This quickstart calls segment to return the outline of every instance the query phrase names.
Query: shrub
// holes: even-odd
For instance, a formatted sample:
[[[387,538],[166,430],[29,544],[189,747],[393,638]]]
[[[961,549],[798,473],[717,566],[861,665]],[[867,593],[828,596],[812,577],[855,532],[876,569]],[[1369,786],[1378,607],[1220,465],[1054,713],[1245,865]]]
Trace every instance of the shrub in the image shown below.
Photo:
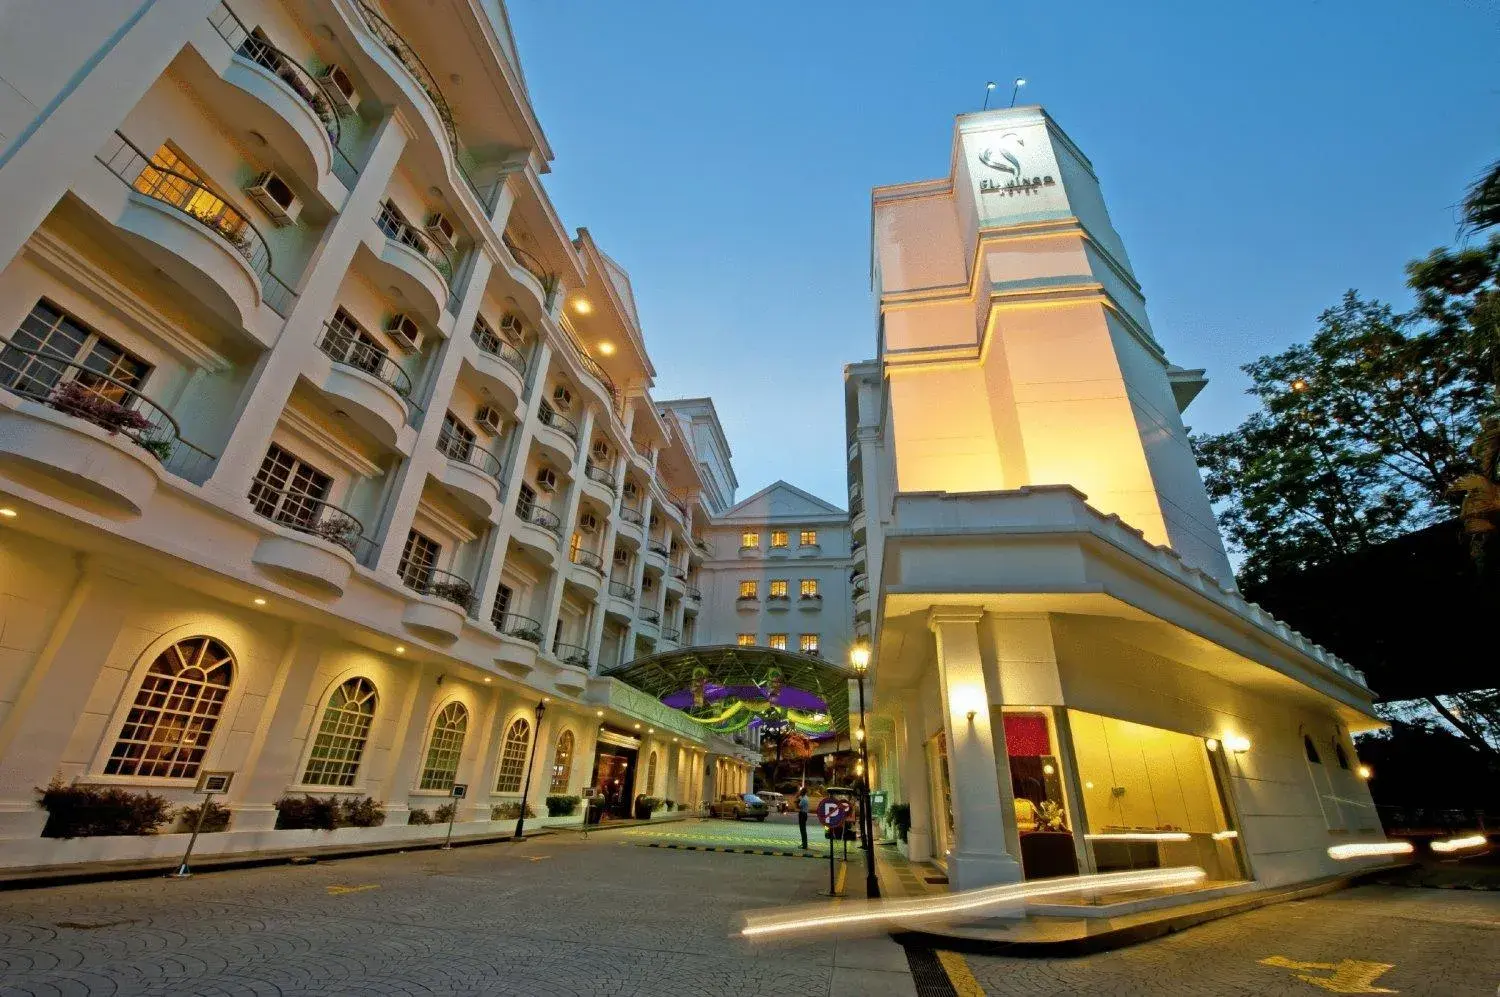
[[[419,808],[414,808],[409,811],[408,818],[408,825],[429,825],[433,823],[433,817],[427,810]]]
[[[166,798],[149,793],[135,793],[120,789],[81,785],[67,785],[55,779],[45,789],[37,788],[39,808],[47,811],[48,817],[42,833],[42,837],[63,838],[115,835],[153,835],[169,817],[169,805]]]
[[[519,801],[499,804],[492,807],[491,820],[515,820],[521,818]],[[526,819],[535,818],[537,815],[532,805],[528,803],[526,807]]]
[[[672,811],[675,808],[676,804],[673,800],[667,799],[663,801],[663,808],[668,812]]]
[[[433,817],[433,823],[438,824],[446,824],[455,819],[456,811],[456,804],[451,802],[438,807],[434,812]]]
[[[581,800],[580,796],[558,795],[550,795],[545,799],[549,817],[558,817],[571,816],[576,812]]]
[[[908,833],[911,826],[911,809],[908,803],[895,803],[890,806],[888,820],[896,829],[900,841],[904,843],[907,841]]]
[[[177,824],[176,829],[179,833],[192,833],[196,828],[202,833],[215,833],[227,830],[231,816],[230,809],[211,800],[205,800],[201,806],[185,806],[176,811]],[[201,827],[198,827],[199,813],[206,808]]]
[[[367,796],[363,801],[350,798],[343,800],[341,806],[343,821],[352,827],[377,827],[384,824],[386,817],[384,806]]]
[[[343,808],[337,798],[332,796],[321,799],[308,795],[299,798],[288,796],[278,801],[275,806],[278,812],[275,829],[311,829],[332,830],[345,824]]]

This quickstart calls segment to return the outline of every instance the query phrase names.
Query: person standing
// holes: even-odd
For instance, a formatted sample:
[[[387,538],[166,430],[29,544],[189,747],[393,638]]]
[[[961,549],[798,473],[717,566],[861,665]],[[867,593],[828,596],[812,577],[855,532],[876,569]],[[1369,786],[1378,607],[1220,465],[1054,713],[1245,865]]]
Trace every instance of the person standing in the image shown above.
[[[804,785],[799,788],[799,794],[797,800],[798,823],[801,840],[801,846],[803,850],[809,850],[807,827],[810,809],[810,802],[806,786]]]

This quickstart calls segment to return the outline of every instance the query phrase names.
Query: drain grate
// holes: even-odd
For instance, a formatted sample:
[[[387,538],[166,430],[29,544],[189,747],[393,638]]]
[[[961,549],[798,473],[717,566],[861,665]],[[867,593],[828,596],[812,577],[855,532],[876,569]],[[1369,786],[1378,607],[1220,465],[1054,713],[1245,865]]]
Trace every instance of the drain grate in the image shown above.
[[[958,997],[957,991],[950,980],[935,951],[929,948],[907,945],[905,950],[918,997]]]

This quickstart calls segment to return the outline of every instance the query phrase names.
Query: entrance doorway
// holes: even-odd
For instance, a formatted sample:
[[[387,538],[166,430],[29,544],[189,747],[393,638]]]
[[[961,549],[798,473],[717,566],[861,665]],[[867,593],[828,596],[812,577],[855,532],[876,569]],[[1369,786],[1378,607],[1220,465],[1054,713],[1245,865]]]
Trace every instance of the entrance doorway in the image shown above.
[[[635,749],[600,743],[597,754],[591,783],[605,798],[603,813],[613,817],[623,819],[633,816],[634,789],[636,774],[636,764],[638,753]]]

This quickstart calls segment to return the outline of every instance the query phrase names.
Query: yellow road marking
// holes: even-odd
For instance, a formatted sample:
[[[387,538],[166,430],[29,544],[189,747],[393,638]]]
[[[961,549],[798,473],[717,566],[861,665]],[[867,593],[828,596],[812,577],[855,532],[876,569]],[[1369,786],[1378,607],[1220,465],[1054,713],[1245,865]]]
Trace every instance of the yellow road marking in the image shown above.
[[[1336,963],[1299,962],[1280,956],[1272,956],[1258,961],[1263,965],[1292,970],[1297,979],[1328,991],[1340,994],[1391,994],[1399,991],[1373,986],[1375,980],[1395,966],[1388,964],[1345,959]],[[1332,971],[1332,976],[1316,976],[1306,975],[1306,971]]]
[[[380,888],[378,884],[367,884],[355,886],[331,885],[326,887],[327,895],[340,895],[361,892]]]
[[[986,992],[971,972],[964,958],[960,953],[938,950],[936,954],[954,989],[959,997],[986,997]]]

